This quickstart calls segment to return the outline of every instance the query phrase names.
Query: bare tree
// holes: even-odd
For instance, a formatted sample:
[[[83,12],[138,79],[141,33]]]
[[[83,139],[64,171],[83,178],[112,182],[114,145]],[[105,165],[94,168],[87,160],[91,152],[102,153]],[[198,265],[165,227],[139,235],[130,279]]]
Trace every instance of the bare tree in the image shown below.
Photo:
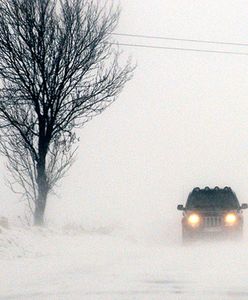
[[[119,62],[119,52],[110,40],[110,36],[117,24],[119,16],[119,10],[101,8],[92,1],[84,0],[62,0],[58,2],[54,0],[0,0],[0,75],[1,79],[0,100],[0,150],[8,159],[7,165],[12,175],[11,186],[19,183],[33,213],[35,225],[42,225],[44,221],[44,215],[48,194],[70,166],[74,157],[77,139],[75,129],[83,125],[94,116],[100,113],[115,100],[126,82],[130,79],[133,69],[128,61],[123,67]]]

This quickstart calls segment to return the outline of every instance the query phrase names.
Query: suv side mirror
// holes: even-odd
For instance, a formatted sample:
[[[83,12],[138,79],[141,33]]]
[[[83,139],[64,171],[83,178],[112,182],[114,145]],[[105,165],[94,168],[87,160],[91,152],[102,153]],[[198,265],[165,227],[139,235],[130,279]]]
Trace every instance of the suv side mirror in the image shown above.
[[[183,211],[184,209],[183,205],[178,205],[177,208],[177,210]]]
[[[243,203],[241,206],[241,209],[247,209],[248,208],[248,204],[247,203]]]

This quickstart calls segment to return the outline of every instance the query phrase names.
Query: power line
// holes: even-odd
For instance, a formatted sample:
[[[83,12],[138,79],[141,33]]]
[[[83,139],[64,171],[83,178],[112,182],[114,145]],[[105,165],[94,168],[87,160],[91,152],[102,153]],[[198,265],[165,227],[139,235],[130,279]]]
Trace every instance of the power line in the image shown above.
[[[181,41],[185,42],[204,43],[213,44],[224,45],[243,46],[248,46],[248,43],[237,43],[233,42],[215,41],[206,40],[190,39],[181,38],[165,37],[159,36],[143,35],[135,34],[117,33],[112,33],[112,35],[130,37],[142,38],[149,39],[155,39],[164,40]]]
[[[213,50],[201,49],[188,48],[174,47],[159,46],[140,44],[122,43],[112,43],[110,44],[117,45],[132,47],[147,48],[154,49],[169,50],[182,51],[201,52],[210,53],[225,54],[229,54],[234,55],[248,56],[248,53],[242,52],[224,51]]]

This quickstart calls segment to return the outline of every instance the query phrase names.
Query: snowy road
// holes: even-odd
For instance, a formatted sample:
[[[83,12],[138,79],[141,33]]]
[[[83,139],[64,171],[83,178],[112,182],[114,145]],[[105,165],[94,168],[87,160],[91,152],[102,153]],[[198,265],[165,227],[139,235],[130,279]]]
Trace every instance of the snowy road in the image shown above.
[[[1,267],[0,300],[13,299],[60,299],[90,299],[94,300],[131,299],[147,300],[164,299],[248,299],[248,251],[247,242],[244,241],[238,244],[221,242],[196,244],[192,246],[181,246],[179,242],[169,245],[164,242],[152,244],[130,241],[113,236],[94,234],[78,234],[68,235],[42,231],[35,235],[33,232],[17,230],[11,233],[2,234],[2,246],[3,248],[3,236],[9,240],[2,251],[2,256],[0,260]],[[8,255],[12,249],[12,258]]]

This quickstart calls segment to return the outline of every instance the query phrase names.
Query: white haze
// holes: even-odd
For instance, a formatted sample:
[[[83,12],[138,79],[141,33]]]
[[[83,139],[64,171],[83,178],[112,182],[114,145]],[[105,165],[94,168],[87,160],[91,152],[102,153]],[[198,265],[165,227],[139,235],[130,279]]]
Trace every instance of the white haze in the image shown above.
[[[165,222],[169,218],[175,219],[179,217],[175,209],[177,203],[184,202],[189,191],[195,186],[223,186],[228,185],[233,187],[242,202],[248,201],[248,190],[247,186],[248,170],[248,117],[247,85],[248,57],[229,55],[172,51],[122,47],[131,55],[138,65],[133,79],[126,87],[116,103],[109,109],[89,123],[80,133],[81,138],[77,161],[58,190],[59,198],[54,197],[48,208],[48,218],[60,221],[61,216],[67,220],[75,219],[94,223],[98,220],[117,223],[144,225],[151,222]],[[124,0],[122,4],[122,13],[118,32],[222,41],[246,42],[248,34],[247,18],[248,4],[244,1],[184,1],[138,1]],[[175,42],[164,42],[153,40],[138,40],[118,37],[119,42],[154,44],[158,45],[248,52],[248,47],[217,46]]]
[[[247,261],[247,225],[244,241],[238,244],[221,242],[197,244],[192,247],[181,247],[180,226],[181,214],[176,209],[177,204],[184,204],[191,189],[196,186],[232,186],[241,202],[248,202],[248,56],[243,56],[122,47],[125,52],[130,54],[138,65],[132,81],[128,83],[120,97],[110,108],[87,124],[80,132],[80,144],[76,162],[49,200],[46,217],[49,226],[58,227],[65,224],[91,232],[97,232],[94,236],[75,234],[75,239],[55,233],[48,237],[37,251],[31,245],[37,239],[30,233],[14,232],[13,240],[24,249],[29,248],[31,253],[20,254],[24,258],[19,261],[11,259],[19,255],[19,249],[4,262],[6,273],[0,293],[12,299],[46,299],[50,295],[51,299],[247,299],[248,290],[246,283],[248,274]],[[122,0],[122,14],[117,32],[194,39],[248,43],[248,2],[239,0],[220,1],[138,0]],[[141,43],[162,46],[248,52],[248,47],[221,46],[128,38],[114,36],[121,43]],[[15,204],[17,197],[8,191],[1,179],[2,204],[0,214],[9,217],[13,223],[22,212],[22,203]],[[18,286],[23,295],[16,293],[11,281],[18,268],[22,270],[29,265],[23,277],[16,274]],[[30,285],[29,292],[25,293],[24,284]],[[244,212],[245,218],[248,224],[248,212]],[[85,294],[83,298],[81,291],[83,286]],[[111,235],[100,236],[99,232]],[[40,265],[44,266],[40,274]],[[43,285],[38,283],[41,278]],[[3,167],[2,178],[5,172]]]

